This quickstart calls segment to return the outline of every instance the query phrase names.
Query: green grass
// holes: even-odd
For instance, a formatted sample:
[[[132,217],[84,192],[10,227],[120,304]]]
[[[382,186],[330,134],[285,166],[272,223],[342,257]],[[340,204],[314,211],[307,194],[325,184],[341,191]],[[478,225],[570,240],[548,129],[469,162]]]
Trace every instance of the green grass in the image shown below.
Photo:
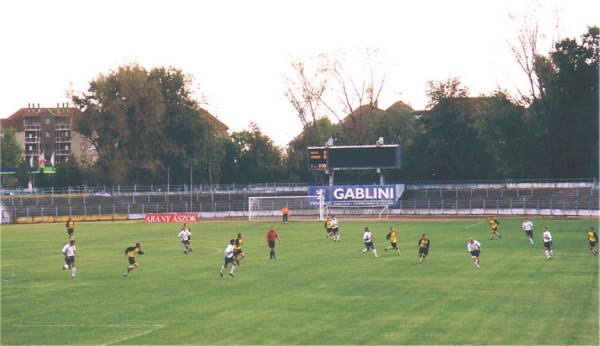
[[[243,221],[205,221],[191,225],[194,251],[186,257],[178,240],[179,224],[145,224],[141,221],[112,223],[78,223],[75,229],[79,254],[76,280],[60,269],[63,262],[60,250],[68,240],[64,224],[3,225],[1,231],[1,345],[113,345],[302,344],[394,344],[587,345],[599,345],[599,257],[590,256],[586,237],[587,226],[598,225],[598,220],[534,219],[536,244],[531,247],[520,228],[521,220],[501,220],[502,239],[490,240],[486,220],[448,221],[346,221],[341,219],[342,242],[334,243],[325,238],[321,222],[296,222],[275,225],[282,242],[276,246],[278,261],[270,261],[265,236],[270,223],[250,223]],[[218,276],[225,246],[239,232],[244,232],[246,258],[237,269],[235,278]],[[123,250],[137,241],[142,242],[145,255],[136,257],[141,266],[124,279],[123,274],[127,262]],[[540,241],[542,225],[547,225],[553,231],[556,259],[545,260]],[[481,270],[475,270],[465,247],[469,236],[475,237],[483,243]],[[362,231],[367,224],[373,229],[380,258],[362,254]],[[384,251],[386,230],[393,225],[397,228],[402,256]],[[428,233],[432,243],[429,256],[423,264],[417,264],[417,242],[423,232]]]

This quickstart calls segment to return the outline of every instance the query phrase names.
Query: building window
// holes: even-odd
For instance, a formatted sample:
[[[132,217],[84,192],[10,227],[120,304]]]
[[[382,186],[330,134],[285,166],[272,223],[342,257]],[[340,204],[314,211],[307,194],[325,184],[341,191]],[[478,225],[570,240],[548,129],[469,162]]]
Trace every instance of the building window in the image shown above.
[[[51,135],[49,131],[45,131],[45,137],[47,138],[51,138]]]
[[[45,124],[48,125],[50,125],[50,118],[46,118],[45,120]]]

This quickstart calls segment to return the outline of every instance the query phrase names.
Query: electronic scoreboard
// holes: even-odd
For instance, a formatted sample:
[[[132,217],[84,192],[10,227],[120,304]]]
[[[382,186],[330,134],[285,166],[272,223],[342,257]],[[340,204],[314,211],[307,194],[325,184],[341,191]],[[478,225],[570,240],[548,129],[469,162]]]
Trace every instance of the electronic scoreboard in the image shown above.
[[[340,146],[318,147],[308,147],[308,159],[309,169],[314,170],[347,170],[370,169],[400,169],[401,153],[399,145],[394,145],[378,145],[356,146]]]

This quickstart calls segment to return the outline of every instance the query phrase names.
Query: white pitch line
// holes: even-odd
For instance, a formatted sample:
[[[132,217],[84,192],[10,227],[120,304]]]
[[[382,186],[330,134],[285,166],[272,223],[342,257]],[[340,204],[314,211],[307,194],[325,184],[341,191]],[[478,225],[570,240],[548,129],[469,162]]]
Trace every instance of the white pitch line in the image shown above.
[[[81,327],[136,327],[148,325],[153,326],[160,326],[160,324],[21,324],[17,325],[9,325],[9,327],[23,327],[27,328],[32,327],[64,327],[68,328]]]
[[[145,334],[147,334],[154,331],[165,327],[167,325],[165,324],[156,324],[155,327],[145,331],[123,338],[116,340],[103,344],[103,346],[121,342],[127,340],[135,338]]]
[[[484,222],[485,221],[480,221],[480,222],[470,225],[464,228],[468,228],[473,227],[480,224]]]

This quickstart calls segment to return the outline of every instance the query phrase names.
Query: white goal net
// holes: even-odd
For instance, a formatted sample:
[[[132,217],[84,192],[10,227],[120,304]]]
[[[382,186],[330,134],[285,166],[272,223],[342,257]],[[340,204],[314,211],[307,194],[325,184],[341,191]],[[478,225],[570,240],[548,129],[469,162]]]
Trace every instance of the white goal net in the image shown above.
[[[294,218],[308,219],[325,220],[324,209],[324,196],[271,196],[269,197],[249,197],[248,204],[248,221],[265,221],[282,220],[282,207],[287,206],[289,210],[289,219],[294,221]]]
[[[344,216],[347,218],[349,217],[355,219],[375,219],[375,218],[380,220],[389,218],[389,205],[338,205],[334,206],[330,205],[325,207],[324,215],[325,217],[332,216]]]

